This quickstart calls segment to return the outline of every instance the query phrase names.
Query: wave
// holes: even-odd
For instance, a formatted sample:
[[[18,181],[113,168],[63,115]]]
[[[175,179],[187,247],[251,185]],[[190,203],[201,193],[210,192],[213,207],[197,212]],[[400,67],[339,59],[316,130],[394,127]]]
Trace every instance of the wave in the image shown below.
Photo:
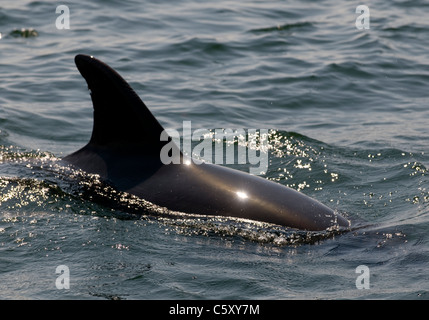
[[[344,147],[331,145],[295,132],[272,130],[269,136],[269,169],[264,177],[307,194],[345,215],[352,221],[352,225],[357,228],[367,225],[382,223],[392,224],[414,219],[416,211],[409,206],[417,206],[418,215],[424,218],[429,202],[429,191],[424,187],[428,180],[429,172],[424,156],[393,148],[373,149],[363,146],[350,146]],[[66,165],[52,154],[41,151],[29,151],[13,146],[0,146],[0,205],[3,212],[39,211],[60,212],[123,219],[142,219],[163,225],[172,232],[189,235],[196,235],[234,237],[263,244],[282,245],[314,244],[341,234],[342,230],[328,230],[321,232],[305,232],[269,224],[241,219],[187,214],[172,211],[126,193],[120,192],[99,180],[97,175],[89,175]],[[392,210],[401,212],[392,215]]]
[[[101,217],[113,217],[119,219],[144,219],[150,222],[161,224],[171,231],[191,236],[196,235],[231,237],[243,239],[263,244],[282,245],[294,245],[314,243],[335,236],[343,231],[336,229],[328,230],[321,232],[306,232],[265,223],[236,218],[214,217],[172,211],[149,202],[124,192],[119,192],[109,185],[99,180],[98,175],[90,175],[80,170],[73,169],[51,154],[38,151],[27,151],[14,147],[1,147],[0,152],[2,160],[0,164],[0,205],[2,209],[2,214],[11,213],[18,215],[22,212],[56,212],[86,215],[95,215]]]
[[[310,31],[314,29],[315,27],[315,23],[307,22],[295,22],[297,23],[279,25],[275,26],[266,27],[262,28],[258,28],[249,30],[249,32],[254,33],[268,33],[282,31],[287,31],[291,30],[300,29],[304,31]]]

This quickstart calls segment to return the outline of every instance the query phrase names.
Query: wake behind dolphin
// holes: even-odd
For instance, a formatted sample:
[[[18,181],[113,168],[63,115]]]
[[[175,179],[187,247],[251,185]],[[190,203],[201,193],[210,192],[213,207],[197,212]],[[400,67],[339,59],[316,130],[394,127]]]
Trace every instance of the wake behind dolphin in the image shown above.
[[[295,190],[274,182],[236,170],[209,163],[196,164],[191,161],[180,161],[180,164],[164,164],[160,158],[161,149],[168,143],[172,143],[171,139],[160,139],[164,129],[130,86],[119,74],[107,65],[91,56],[77,55],[74,59],[78,69],[87,82],[94,108],[94,118],[92,135],[88,144],[81,149],[64,158],[64,160],[88,173],[99,175],[104,182],[119,191],[133,195],[169,210],[192,214],[241,218],[270,223],[303,230],[315,231],[341,227],[349,227],[349,222],[343,217],[319,202]],[[182,158],[184,156],[173,143]]]

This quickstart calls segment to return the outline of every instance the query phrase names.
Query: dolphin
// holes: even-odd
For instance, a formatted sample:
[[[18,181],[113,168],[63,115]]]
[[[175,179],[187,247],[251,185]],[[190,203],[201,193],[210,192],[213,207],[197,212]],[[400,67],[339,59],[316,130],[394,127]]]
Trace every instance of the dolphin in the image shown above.
[[[173,211],[197,215],[230,217],[269,223],[301,230],[318,231],[334,228],[349,228],[350,222],[335,211],[304,194],[286,186],[241,171],[210,163],[197,164],[186,160],[175,144],[181,158],[180,164],[164,164],[160,158],[160,150],[171,140],[160,139],[164,129],[131,87],[118,73],[106,64],[91,56],[78,54],[75,58],[76,66],[87,83],[93,105],[93,128],[90,140],[84,147],[64,158],[67,163],[90,174],[98,174],[101,180],[118,191],[127,193],[156,205]]]

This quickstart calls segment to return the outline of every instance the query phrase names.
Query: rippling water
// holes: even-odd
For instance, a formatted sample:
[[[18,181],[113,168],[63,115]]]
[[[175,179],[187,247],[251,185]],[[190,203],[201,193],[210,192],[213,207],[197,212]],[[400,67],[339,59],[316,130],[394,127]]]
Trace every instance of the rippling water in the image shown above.
[[[370,10],[370,30],[358,30],[355,25],[357,4],[349,1],[234,1],[125,1],[64,2],[70,10],[70,29],[56,29],[56,4],[49,1],[4,1],[0,7],[0,297],[7,299],[107,298],[112,299],[335,299],[343,298],[425,299],[429,297],[428,273],[429,193],[429,116],[427,83],[429,79],[429,26],[427,20],[429,5],[428,1],[373,1],[367,4]],[[93,55],[111,65],[132,85],[164,127],[181,129],[183,121],[192,121],[192,128],[271,128],[268,172],[263,177],[299,190],[341,212],[352,221],[353,230],[344,234],[296,232],[268,225],[230,219],[137,217],[90,202],[73,181],[73,174],[61,167],[59,159],[84,145],[90,137],[92,126],[92,107],[85,82],[76,69],[73,58],[80,53]],[[70,289],[57,290],[55,269],[64,264],[70,269]],[[361,265],[369,267],[369,289],[356,289],[356,268]]]

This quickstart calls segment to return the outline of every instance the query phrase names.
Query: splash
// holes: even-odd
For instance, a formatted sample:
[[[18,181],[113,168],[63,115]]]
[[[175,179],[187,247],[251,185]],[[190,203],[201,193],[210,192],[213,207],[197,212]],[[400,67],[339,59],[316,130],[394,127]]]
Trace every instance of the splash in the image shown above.
[[[67,213],[130,220],[142,219],[148,222],[160,225],[165,232],[191,236],[220,237],[234,241],[251,241],[262,245],[283,246],[296,246],[306,244],[316,244],[326,239],[332,238],[344,232],[338,228],[316,232],[308,232],[276,225],[268,223],[236,218],[209,216],[172,211],[125,192],[118,191],[112,186],[102,181],[98,175],[88,174],[81,170],[73,168],[51,154],[39,151],[28,151],[12,146],[1,146],[0,151],[2,161],[0,161],[0,204],[4,213],[35,212]],[[302,154],[301,145],[297,144],[287,152]]]

